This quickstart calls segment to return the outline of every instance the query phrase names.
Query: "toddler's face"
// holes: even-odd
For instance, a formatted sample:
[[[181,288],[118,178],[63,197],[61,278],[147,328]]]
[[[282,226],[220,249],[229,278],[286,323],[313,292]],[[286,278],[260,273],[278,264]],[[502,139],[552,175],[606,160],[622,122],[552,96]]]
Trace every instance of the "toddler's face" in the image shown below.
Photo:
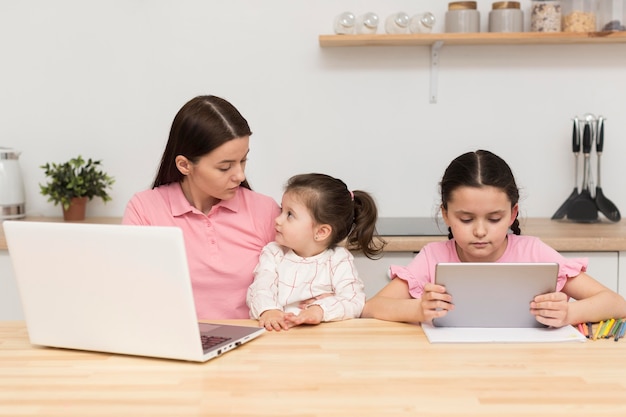
[[[282,198],[281,213],[276,219],[276,242],[281,245],[290,248],[298,255],[304,257],[312,256],[316,250],[314,249],[315,245],[314,237],[316,224],[306,206],[299,201],[296,196],[290,193],[285,193]]]

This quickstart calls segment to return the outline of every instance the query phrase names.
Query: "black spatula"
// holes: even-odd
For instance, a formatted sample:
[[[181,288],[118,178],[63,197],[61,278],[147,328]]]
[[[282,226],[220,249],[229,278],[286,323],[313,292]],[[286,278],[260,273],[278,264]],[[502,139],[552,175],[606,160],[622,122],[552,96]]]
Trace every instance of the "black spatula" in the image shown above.
[[[601,155],[603,150],[604,136],[604,118],[600,117],[598,119],[598,133],[596,141],[597,165],[597,185],[595,189],[595,202],[598,210],[608,219],[613,222],[618,222],[621,218],[620,212],[613,202],[604,195],[601,186]]]
[[[579,126],[577,116],[574,119],[572,138],[572,150],[574,154],[575,164],[574,188],[572,192],[569,196],[556,211],[551,218],[552,220],[562,219],[567,213],[571,203],[578,195],[578,164],[581,143],[580,138]]]
[[[583,171],[583,183],[581,191],[571,202],[567,212],[567,218],[575,222],[588,223],[596,222],[598,218],[597,208],[595,200],[591,197],[589,182],[589,172],[590,154],[592,145],[591,134],[591,126],[589,120],[584,124],[582,145],[584,158]]]

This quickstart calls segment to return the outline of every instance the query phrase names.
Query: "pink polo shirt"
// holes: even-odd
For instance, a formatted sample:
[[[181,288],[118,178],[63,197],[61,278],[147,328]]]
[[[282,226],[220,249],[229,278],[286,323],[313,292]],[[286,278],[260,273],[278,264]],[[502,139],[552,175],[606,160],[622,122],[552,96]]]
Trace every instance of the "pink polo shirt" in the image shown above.
[[[530,236],[509,234],[507,245],[504,253],[496,262],[510,263],[523,262],[554,262],[559,264],[556,290],[561,291],[568,278],[574,277],[587,270],[588,258],[566,258],[536,237]],[[444,241],[432,242],[424,246],[411,262],[406,266],[391,265],[390,274],[392,278],[399,278],[408,282],[410,295],[414,298],[421,298],[425,284],[434,282],[436,264],[442,262],[461,262],[457,253],[455,239]]]
[[[206,216],[187,201],[178,182],[137,193],[132,197],[127,206],[123,218],[123,224],[138,225],[173,226],[179,227],[183,232],[198,319],[224,319],[249,318],[249,311],[246,302],[247,289],[253,280],[253,271],[259,259],[260,252],[264,246],[275,239],[274,219],[280,214],[280,208],[272,198],[241,187],[233,198],[216,204]]]

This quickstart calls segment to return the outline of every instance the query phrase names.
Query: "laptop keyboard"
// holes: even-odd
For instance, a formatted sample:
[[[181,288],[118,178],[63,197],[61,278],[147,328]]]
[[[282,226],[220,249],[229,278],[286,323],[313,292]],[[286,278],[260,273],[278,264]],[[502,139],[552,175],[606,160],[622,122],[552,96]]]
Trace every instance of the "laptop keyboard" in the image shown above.
[[[201,340],[203,348],[205,351],[217,345],[225,342],[231,340],[231,338],[225,337],[216,336],[201,334]]]

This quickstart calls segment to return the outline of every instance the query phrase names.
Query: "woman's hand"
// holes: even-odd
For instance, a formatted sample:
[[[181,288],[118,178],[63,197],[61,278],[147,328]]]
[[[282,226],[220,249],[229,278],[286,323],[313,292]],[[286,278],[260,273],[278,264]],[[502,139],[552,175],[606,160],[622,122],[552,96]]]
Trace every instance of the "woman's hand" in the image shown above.
[[[538,322],[553,327],[561,327],[568,324],[567,319],[569,304],[567,293],[559,292],[554,292],[536,296],[530,304],[530,311],[535,317]]]
[[[280,310],[265,310],[259,318],[259,327],[265,327],[265,329],[269,331],[273,330],[277,331],[284,330],[288,330],[290,326],[285,319],[286,313]]]
[[[445,316],[449,310],[453,310],[454,306],[452,303],[452,296],[447,293],[445,287],[437,284],[429,283],[424,286],[424,289],[421,299],[421,305],[423,320],[421,321],[432,324],[432,319]]]

